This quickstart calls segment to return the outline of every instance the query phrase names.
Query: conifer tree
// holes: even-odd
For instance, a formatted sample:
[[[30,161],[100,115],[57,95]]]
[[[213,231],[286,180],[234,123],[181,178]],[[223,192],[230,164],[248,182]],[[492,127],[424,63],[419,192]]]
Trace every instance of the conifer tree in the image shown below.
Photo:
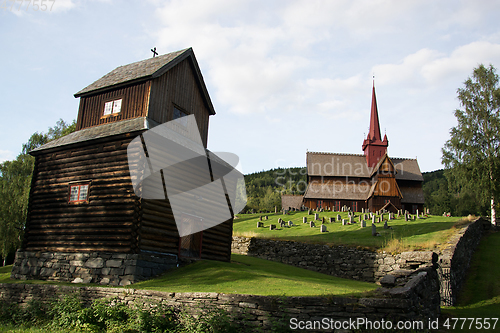
[[[462,108],[454,111],[458,124],[450,130],[450,138],[445,144],[442,150],[443,154],[442,160],[447,170],[447,177],[450,182],[450,186],[455,189],[459,194],[462,189],[472,191],[485,202],[489,200],[491,211],[491,223],[496,226],[496,215],[495,206],[499,197],[500,188],[499,184],[500,178],[500,99],[499,76],[492,64],[487,67],[481,64],[473,70],[472,76],[464,82],[464,87],[457,90],[458,98]]]

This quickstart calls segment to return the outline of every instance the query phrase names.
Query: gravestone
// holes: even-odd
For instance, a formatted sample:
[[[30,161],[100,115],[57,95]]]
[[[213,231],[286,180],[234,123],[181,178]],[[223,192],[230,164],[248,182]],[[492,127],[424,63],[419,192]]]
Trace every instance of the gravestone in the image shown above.
[[[361,228],[365,228],[366,226],[366,221],[364,220],[362,220],[360,226]]]
[[[303,223],[307,223],[307,217],[304,216],[303,219]]]
[[[381,221],[384,220],[384,214],[383,212],[380,216],[380,219]]]
[[[406,223],[408,220],[408,216],[409,215],[405,214],[405,219]]]
[[[311,215],[311,209],[308,209],[308,215]]]
[[[320,230],[321,233],[325,232],[329,232],[328,231],[325,225],[321,225]]]
[[[315,227],[315,225],[313,221],[310,221],[310,226],[311,228]]]
[[[372,225],[372,236],[376,236],[377,234],[376,230],[376,226],[373,222]]]
[[[384,229],[388,229],[388,225],[386,220],[384,223]]]
[[[319,214],[315,213],[314,216],[314,220],[319,220]]]
[[[275,230],[276,229],[276,225],[272,224],[270,226],[270,230]]]
[[[286,226],[286,224],[283,220],[280,224],[281,229],[282,228]]]
[[[372,215],[372,224],[375,224],[376,222],[376,216],[374,215]]]
[[[264,226],[263,222],[257,222],[257,228],[264,227]]]
[[[349,223],[353,223],[354,221],[354,215],[352,214],[350,215],[349,216]]]
[[[344,219],[342,219],[342,224],[343,226],[347,224],[347,221]]]
[[[292,221],[288,221],[288,226],[291,227],[294,225]]]
[[[333,217],[329,217],[329,223],[333,223],[334,222],[334,218]]]
[[[266,214],[265,219],[266,220],[268,220],[268,216]]]
[[[259,216],[259,221],[262,221],[262,216]]]

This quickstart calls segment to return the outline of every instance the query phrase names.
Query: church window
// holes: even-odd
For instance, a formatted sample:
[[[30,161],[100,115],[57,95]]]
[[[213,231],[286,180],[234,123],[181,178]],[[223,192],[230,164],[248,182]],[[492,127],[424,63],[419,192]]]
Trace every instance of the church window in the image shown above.
[[[90,183],[86,182],[87,183],[70,184],[69,187],[69,202],[71,203],[84,202],[88,202],[88,198],[89,190]]]
[[[115,100],[109,101],[104,104],[104,112],[103,116],[107,116],[120,113],[121,111],[121,109],[122,99],[119,99]]]
[[[173,120],[175,120],[182,126],[187,127],[187,118],[183,118],[188,115],[187,113],[174,106],[174,109]]]

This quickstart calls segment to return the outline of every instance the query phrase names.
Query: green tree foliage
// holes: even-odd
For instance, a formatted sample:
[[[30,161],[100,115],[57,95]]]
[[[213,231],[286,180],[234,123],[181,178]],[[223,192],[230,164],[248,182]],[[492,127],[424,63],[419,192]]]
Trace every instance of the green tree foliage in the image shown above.
[[[8,255],[14,251],[20,246],[22,238],[26,220],[31,182],[34,163],[34,157],[30,156],[28,152],[50,141],[61,137],[74,131],[76,127],[75,121],[71,124],[65,123],[61,118],[55,126],[50,128],[46,134],[37,132],[32,135],[27,143],[23,144],[22,151],[14,161],[7,161],[0,164],[0,257],[2,257],[4,266]]]
[[[295,194],[299,195],[304,194],[307,186],[307,173],[306,168],[294,167],[296,168],[279,168],[245,175],[245,180],[247,195],[247,210],[253,209],[257,211],[265,210],[266,211],[274,211],[275,205],[279,211],[281,208],[281,194]]]
[[[445,175],[445,170],[435,170],[437,171],[423,173],[424,180],[423,189],[425,200],[425,206],[429,209],[431,214],[436,215],[440,215],[445,212],[449,212],[454,216],[466,216],[470,214],[475,215],[484,215],[487,211],[487,206],[482,203],[477,197],[474,192],[468,192],[464,189],[458,194],[453,194],[449,189],[448,180]]]
[[[500,99],[499,78],[495,68],[491,65],[487,67],[480,65],[473,70],[473,74],[464,83],[464,87],[458,89],[458,98],[463,108],[455,111],[458,125],[451,129],[449,139],[442,150],[443,154],[442,160],[446,168],[446,175],[452,190],[456,197],[474,194],[475,198],[484,204],[489,202],[491,210],[491,223],[496,225],[496,214],[495,205],[500,191],[500,187],[498,183],[500,174]]]

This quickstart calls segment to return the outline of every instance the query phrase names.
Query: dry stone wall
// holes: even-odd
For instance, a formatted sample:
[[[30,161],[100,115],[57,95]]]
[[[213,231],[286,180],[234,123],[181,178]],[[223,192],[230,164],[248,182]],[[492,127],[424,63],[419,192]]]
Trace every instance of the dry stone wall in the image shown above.
[[[378,253],[370,250],[338,246],[319,245],[288,241],[240,237],[233,237],[232,248],[233,253],[242,254],[279,262],[334,276],[370,282],[376,282],[382,277],[391,273],[398,275],[408,274],[420,268],[433,266],[437,259],[437,254],[431,251],[413,252],[405,252],[395,255],[387,253]]]
[[[161,302],[192,314],[210,307],[225,309],[238,324],[261,327],[265,329],[279,325],[290,328],[291,320],[312,321],[326,319],[336,321],[345,321],[365,318],[372,321],[381,320],[421,320],[425,323],[439,315],[439,297],[435,297],[438,293],[439,284],[436,272],[431,268],[424,268],[414,273],[401,285],[395,285],[391,288],[383,287],[369,297],[283,297],[211,293],[175,293],[133,289],[129,288],[116,288],[21,284],[0,284],[0,301],[21,304],[34,300],[46,301],[65,294],[78,292],[84,302],[89,303],[93,300],[105,297],[111,297],[128,304],[147,304],[153,302]]]

